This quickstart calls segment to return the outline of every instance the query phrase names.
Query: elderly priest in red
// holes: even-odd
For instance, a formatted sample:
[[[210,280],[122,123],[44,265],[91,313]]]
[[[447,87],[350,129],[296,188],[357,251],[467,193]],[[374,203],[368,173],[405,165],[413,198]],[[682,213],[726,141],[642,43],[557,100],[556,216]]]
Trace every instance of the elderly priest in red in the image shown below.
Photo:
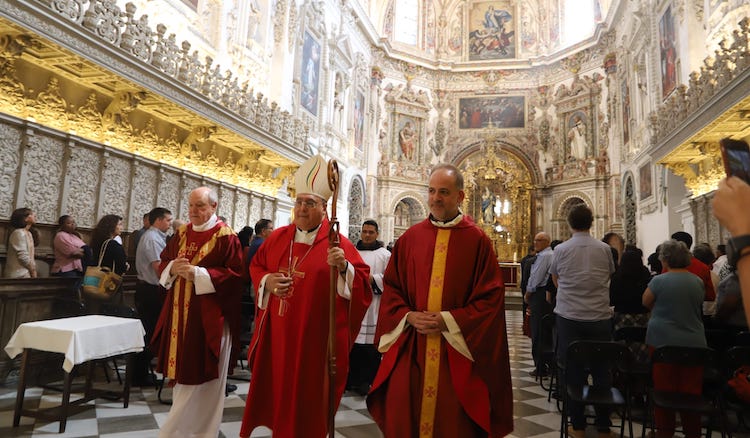
[[[491,240],[458,209],[464,198],[463,178],[459,170],[451,165],[439,165],[430,173],[428,201],[431,213],[429,218],[409,228],[396,242],[384,279],[376,336],[379,340],[379,349],[384,355],[367,401],[368,409],[386,437],[501,437],[513,431],[512,395],[504,309],[504,283]]]
[[[159,437],[205,437],[218,435],[223,411],[227,374],[234,361],[230,360],[231,344],[239,340],[241,279],[243,267],[240,242],[232,229],[216,217],[218,201],[214,190],[201,186],[189,194],[189,211],[190,223],[178,229],[161,254],[160,282],[168,291],[152,341],[152,347],[158,354],[157,370],[176,383],[173,392],[173,403],[166,422],[161,428]]]
[[[325,437],[327,429],[328,374],[327,370],[328,310],[331,265],[338,270],[336,305],[336,353],[335,398],[337,405],[342,396],[347,378],[349,354],[372,296],[369,280],[369,269],[349,240],[341,236],[340,247],[328,248],[329,222],[326,218],[326,204],[332,193],[327,180],[327,164],[321,156],[314,156],[300,167],[295,176],[296,197],[293,224],[274,231],[259,249],[251,262],[250,273],[255,285],[259,312],[249,354],[252,376],[240,433],[240,437],[248,437],[257,426],[267,426],[276,437]]]

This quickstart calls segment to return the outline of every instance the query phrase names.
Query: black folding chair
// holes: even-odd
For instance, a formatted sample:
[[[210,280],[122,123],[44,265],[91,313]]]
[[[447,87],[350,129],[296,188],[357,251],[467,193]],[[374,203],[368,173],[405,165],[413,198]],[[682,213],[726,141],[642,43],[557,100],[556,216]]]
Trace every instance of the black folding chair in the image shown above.
[[[707,417],[706,430],[706,437],[710,437],[714,420],[718,418],[722,437],[726,436],[726,425],[725,418],[721,410],[720,392],[712,389],[720,386],[716,380],[720,374],[717,370],[719,363],[717,352],[709,348],[702,348],[675,346],[663,346],[654,350],[651,360],[652,367],[658,364],[670,364],[688,367],[704,367],[704,392],[699,395],[687,394],[682,392],[662,391],[651,389],[650,394],[650,403],[652,408],[662,408],[672,410],[676,412],[688,412]],[[652,418],[651,425],[652,432],[655,426]],[[645,436],[645,423],[641,436]],[[705,390],[712,387],[710,391]]]
[[[611,409],[619,414],[620,420],[620,437],[624,436],[626,421],[628,424],[629,436],[633,436],[628,389],[628,371],[633,358],[629,349],[623,344],[612,341],[598,341],[580,340],[571,343],[567,348],[564,379],[563,411],[561,417],[561,436],[567,437],[569,418],[568,408],[571,402],[579,403],[597,408]],[[586,384],[578,385],[567,382],[568,370],[578,369],[590,370],[595,367],[604,368],[610,373],[613,382],[618,381],[627,383],[620,389],[613,387],[604,387]]]
[[[727,385],[727,393],[723,399],[725,408],[727,412],[733,412],[737,419],[737,430],[746,433],[750,430],[750,403],[744,401],[737,397],[733,389]],[[729,380],[734,376],[734,372],[743,365],[750,365],[750,346],[736,346],[731,348],[726,352],[724,360],[724,379]],[[727,431],[729,436],[732,434]]]

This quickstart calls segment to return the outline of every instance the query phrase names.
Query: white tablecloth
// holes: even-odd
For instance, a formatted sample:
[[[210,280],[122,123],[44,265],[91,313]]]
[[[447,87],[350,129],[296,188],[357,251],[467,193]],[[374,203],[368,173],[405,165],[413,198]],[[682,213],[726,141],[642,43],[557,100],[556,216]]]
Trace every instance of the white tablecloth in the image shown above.
[[[85,316],[30,322],[22,324],[18,327],[5,348],[6,353],[12,358],[23,352],[26,347],[43,351],[62,353],[66,356],[62,368],[69,373],[74,366],[95,359],[99,359],[143,350],[145,331],[139,319],[124,318],[100,315],[89,315]]]

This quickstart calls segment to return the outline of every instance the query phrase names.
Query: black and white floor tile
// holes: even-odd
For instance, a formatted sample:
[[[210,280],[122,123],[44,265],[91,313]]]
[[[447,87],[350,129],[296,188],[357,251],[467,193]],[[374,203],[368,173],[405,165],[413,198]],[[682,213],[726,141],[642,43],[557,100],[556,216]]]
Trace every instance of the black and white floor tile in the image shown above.
[[[134,388],[129,407],[124,410],[121,403],[98,399],[89,403],[95,408],[86,410],[69,418],[65,434],[57,434],[59,424],[22,417],[20,427],[12,428],[13,413],[16,391],[15,387],[0,387],[0,437],[35,437],[53,436],[61,438],[103,437],[110,438],[141,438],[156,437],[160,426],[165,420],[170,407],[159,402],[155,389]],[[554,403],[547,402],[547,394],[528,373],[532,368],[530,339],[522,335],[522,320],[520,311],[506,311],[514,403],[514,431],[511,437],[559,438],[560,416]],[[336,416],[336,436],[351,438],[374,438],[382,436],[369,414],[363,397],[346,392]],[[238,437],[249,382],[240,380],[229,380],[239,388],[226,398],[220,437]],[[61,396],[57,392],[30,387],[26,393],[26,408],[52,406],[59,404]],[[270,437],[270,430],[257,428],[252,437]],[[595,437],[597,432],[589,428],[590,436]],[[640,436],[640,426],[634,434]],[[169,393],[165,391],[164,398],[169,398]]]

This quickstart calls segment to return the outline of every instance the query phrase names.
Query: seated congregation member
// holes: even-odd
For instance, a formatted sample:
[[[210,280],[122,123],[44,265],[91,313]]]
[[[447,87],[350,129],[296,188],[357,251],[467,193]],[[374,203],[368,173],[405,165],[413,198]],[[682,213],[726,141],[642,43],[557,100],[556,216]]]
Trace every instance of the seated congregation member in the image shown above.
[[[643,305],[651,310],[651,317],[648,324],[646,343],[653,349],[665,346],[707,347],[702,318],[702,305],[705,293],[702,281],[688,270],[692,258],[686,244],[675,240],[668,240],[661,244],[659,256],[666,272],[653,278],[643,296]],[[702,367],[688,367],[671,364],[655,364],[652,369],[653,389],[664,391],[672,391],[690,394],[700,394],[702,390],[703,374]],[[675,411],[655,407],[654,417],[657,429],[657,437],[670,437],[674,435],[675,427]],[[689,438],[700,437],[700,415],[680,413],[684,435]]]
[[[53,241],[54,261],[50,272],[52,276],[69,277],[82,277],[85,269],[82,262],[86,253],[87,246],[76,229],[76,223],[73,217],[69,215],[63,215],[58,219],[59,230],[56,234]]]
[[[10,224],[14,229],[10,234],[8,241],[6,265],[4,271],[4,277],[9,278],[37,278],[34,247],[35,247],[35,238],[30,228],[36,223],[36,217],[34,212],[29,208],[18,208],[11,213]]]

